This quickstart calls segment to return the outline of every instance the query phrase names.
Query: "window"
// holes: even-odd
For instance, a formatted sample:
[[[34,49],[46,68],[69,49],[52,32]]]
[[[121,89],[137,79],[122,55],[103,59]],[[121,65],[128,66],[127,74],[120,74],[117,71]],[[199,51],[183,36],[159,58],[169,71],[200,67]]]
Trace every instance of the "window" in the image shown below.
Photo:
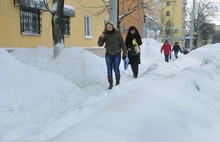
[[[40,11],[38,9],[27,7],[22,7],[21,5],[20,10],[20,19],[21,33],[25,35],[39,35],[40,33],[40,27],[41,29],[40,20]]]
[[[14,6],[19,6],[19,0],[14,0]]]
[[[166,6],[170,6],[170,1],[166,1]]]
[[[87,37],[91,37],[92,35],[92,23],[91,18],[92,20],[91,16],[85,16],[84,19],[84,24],[85,36]]]
[[[167,21],[166,24],[166,26],[170,26],[170,21]]]
[[[170,16],[170,11],[166,11],[166,16]]]
[[[166,36],[170,35],[171,31],[170,33],[170,30],[166,30]]]
[[[70,17],[68,16],[63,16],[63,32],[64,36],[69,36],[70,34],[70,26],[69,28],[70,22]]]

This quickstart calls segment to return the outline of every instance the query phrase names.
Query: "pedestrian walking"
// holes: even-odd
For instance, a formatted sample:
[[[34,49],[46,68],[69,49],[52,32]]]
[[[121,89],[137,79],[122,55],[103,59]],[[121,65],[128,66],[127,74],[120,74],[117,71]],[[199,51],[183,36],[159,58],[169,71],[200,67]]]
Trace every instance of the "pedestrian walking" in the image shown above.
[[[160,53],[161,51],[161,55],[163,51],[164,53],[166,63],[167,62],[169,62],[169,56],[171,52],[171,46],[167,40],[166,39],[162,47],[161,48]]]
[[[139,33],[139,32],[135,26],[131,26],[128,31],[125,41],[128,52],[129,63],[131,66],[131,68],[133,73],[133,77],[136,78],[137,78],[138,74],[139,66],[140,62],[141,64],[140,53],[141,55],[140,50],[140,45],[142,45],[142,42],[141,37]]]
[[[175,58],[177,59],[178,58],[178,54],[179,50],[181,53],[182,51],[179,45],[178,46],[178,42],[175,42],[174,46],[173,47],[172,51],[174,51]]]
[[[121,52],[123,49],[123,53],[125,56],[129,56],[128,55],[125,43],[121,34],[120,35],[120,31],[114,26],[113,22],[110,21],[105,24],[105,28],[103,32],[100,36],[98,40],[98,46],[102,46],[105,44],[106,51],[105,55],[105,59],[107,68],[107,74],[109,85],[108,89],[112,89],[113,85],[113,74],[112,70],[114,70],[116,80],[116,84],[117,86],[120,82],[120,72],[119,68],[121,60]]]

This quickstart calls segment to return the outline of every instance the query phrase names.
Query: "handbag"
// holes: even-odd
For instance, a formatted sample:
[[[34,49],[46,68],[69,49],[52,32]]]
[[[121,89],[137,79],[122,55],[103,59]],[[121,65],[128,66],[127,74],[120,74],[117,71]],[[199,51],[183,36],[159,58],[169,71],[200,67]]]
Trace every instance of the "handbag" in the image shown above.
[[[132,55],[136,55],[140,54],[141,51],[139,46],[137,42],[135,41],[137,40],[132,40],[133,47],[133,51]]]
[[[126,70],[127,69],[129,65],[129,60],[127,56],[124,60],[124,70]]]

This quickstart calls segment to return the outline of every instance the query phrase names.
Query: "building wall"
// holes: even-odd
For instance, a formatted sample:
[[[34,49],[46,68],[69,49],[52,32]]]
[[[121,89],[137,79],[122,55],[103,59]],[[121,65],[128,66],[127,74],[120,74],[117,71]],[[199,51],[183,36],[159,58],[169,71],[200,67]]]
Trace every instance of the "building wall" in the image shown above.
[[[215,28],[216,31],[220,31],[220,25],[216,25]]]
[[[119,0],[119,15],[123,15],[131,10],[136,7],[136,8],[140,10],[136,10],[131,14],[125,17],[122,21],[120,25],[122,29],[121,32],[124,38],[126,37],[128,28],[131,26],[135,26],[138,30],[141,36],[142,37],[144,38],[146,34],[146,30],[145,25],[146,27],[145,15],[146,13],[150,16],[154,18],[154,20],[158,22],[160,25],[161,13],[161,7],[156,3],[151,0],[141,0],[142,3],[148,4],[148,8],[147,9],[147,5],[138,5],[138,3],[137,1]]]
[[[141,36],[142,34],[143,36],[143,31],[144,15],[144,9],[139,9],[141,10],[136,10],[131,14],[125,17],[122,21],[120,25],[123,30],[120,30],[123,32],[121,32],[123,37],[125,38],[127,34],[127,31],[130,26],[135,26],[138,30]],[[131,10],[136,7],[141,7],[137,2],[131,3],[134,1],[123,0],[119,0],[119,15],[123,15]]]
[[[161,26],[161,10],[162,12],[161,2],[156,0],[152,0],[152,1],[147,0],[146,2],[148,3],[148,8],[149,6],[148,11],[147,9],[145,15],[144,32],[143,37],[146,38],[152,38],[158,40],[156,39],[160,38]]]
[[[10,47],[32,47],[34,48],[40,45],[48,47],[52,47],[53,45],[51,19],[52,18],[51,14],[47,11],[40,10],[41,14],[41,35],[37,36],[22,35],[20,27],[20,6],[14,6],[14,0],[5,0],[0,3],[0,46],[5,48]],[[96,4],[103,4],[101,0],[97,0],[97,3],[94,3],[94,1],[88,0],[84,0],[80,2],[79,1],[65,0],[65,4],[73,6],[75,10],[76,16],[71,18],[70,19],[70,36],[65,37],[65,47],[77,46],[86,47],[97,46],[97,40],[104,28],[104,19],[109,19],[109,15],[107,11],[102,12],[98,17],[95,13],[101,9],[97,8],[90,8],[96,6],[100,7],[101,5]],[[86,38],[84,34],[84,15],[92,16],[92,34],[91,38]],[[95,12],[93,13],[89,11]]]
[[[162,14],[162,22],[163,28],[162,37],[163,39],[167,39],[172,43],[170,44],[174,44],[174,42],[179,42],[179,44],[183,46],[184,42],[184,29],[185,9],[185,0],[177,0],[179,1],[173,0],[169,0],[165,1],[162,1],[162,5],[163,9]],[[172,30],[171,31],[169,35],[166,34],[166,30],[170,30],[168,29]],[[170,1],[170,6],[167,6],[167,1]],[[167,15],[167,11],[170,11],[170,15],[168,17]],[[170,21],[170,26],[167,26],[167,21]]]

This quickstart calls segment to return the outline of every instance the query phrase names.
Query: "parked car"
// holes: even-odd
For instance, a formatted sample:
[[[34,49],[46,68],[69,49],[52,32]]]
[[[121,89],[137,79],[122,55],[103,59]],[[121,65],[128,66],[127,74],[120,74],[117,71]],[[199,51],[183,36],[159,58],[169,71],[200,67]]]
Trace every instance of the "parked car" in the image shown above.
[[[183,51],[184,56],[185,55],[189,53],[189,48],[185,48],[184,46],[182,53]]]

